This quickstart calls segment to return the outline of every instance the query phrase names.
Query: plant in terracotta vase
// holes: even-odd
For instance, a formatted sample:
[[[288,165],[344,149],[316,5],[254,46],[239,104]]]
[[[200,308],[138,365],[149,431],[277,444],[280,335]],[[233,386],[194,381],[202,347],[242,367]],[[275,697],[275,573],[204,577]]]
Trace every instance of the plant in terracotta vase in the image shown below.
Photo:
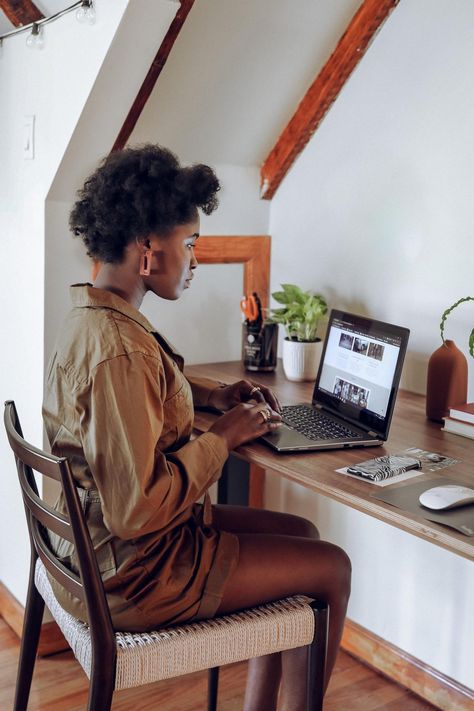
[[[281,324],[285,329],[286,335],[283,345],[283,366],[286,377],[292,381],[315,380],[322,348],[321,339],[316,335],[321,320],[327,312],[328,308],[325,298],[319,294],[314,294],[310,291],[304,291],[299,287],[293,284],[281,284],[282,291],[273,292],[272,297],[282,306],[270,310],[269,322]]]
[[[442,313],[440,325],[440,332],[442,344],[432,355],[428,364],[427,384],[426,413],[428,418],[440,422],[449,414],[449,409],[453,406],[466,403],[467,395],[468,369],[467,361],[463,353],[457,347],[453,341],[445,338],[445,328],[446,320],[453,310],[463,302],[474,301],[474,297],[468,296],[460,299]],[[474,328],[469,335],[469,354],[474,357]]]

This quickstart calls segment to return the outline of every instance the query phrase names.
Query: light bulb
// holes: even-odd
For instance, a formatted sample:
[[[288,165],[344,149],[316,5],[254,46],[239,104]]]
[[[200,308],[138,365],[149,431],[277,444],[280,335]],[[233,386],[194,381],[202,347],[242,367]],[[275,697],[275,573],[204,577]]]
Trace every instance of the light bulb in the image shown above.
[[[44,45],[44,41],[43,34],[41,28],[37,23],[33,23],[31,33],[27,36],[26,43],[27,47],[31,49],[36,49],[41,50]]]
[[[76,12],[76,17],[77,21],[83,23],[94,24],[96,18],[96,14],[93,5],[92,0],[83,0],[81,5]]]

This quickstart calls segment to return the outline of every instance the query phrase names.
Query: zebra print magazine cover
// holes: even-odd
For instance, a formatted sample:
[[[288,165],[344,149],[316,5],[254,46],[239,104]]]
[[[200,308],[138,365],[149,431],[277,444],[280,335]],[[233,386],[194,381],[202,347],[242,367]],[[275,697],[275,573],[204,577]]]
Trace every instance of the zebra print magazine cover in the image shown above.
[[[373,458],[352,466],[336,470],[340,473],[363,479],[382,486],[388,483],[393,483],[417,476],[425,471],[436,471],[456,463],[459,461],[440,454],[416,448],[410,448],[401,453]]]

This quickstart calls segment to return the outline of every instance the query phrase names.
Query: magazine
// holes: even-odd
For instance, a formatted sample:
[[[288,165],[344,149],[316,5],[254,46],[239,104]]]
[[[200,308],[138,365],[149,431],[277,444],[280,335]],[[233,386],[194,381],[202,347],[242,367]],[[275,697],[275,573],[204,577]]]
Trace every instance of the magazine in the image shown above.
[[[367,460],[349,467],[337,470],[338,472],[361,478],[376,484],[383,486],[387,479],[395,479],[399,481],[416,476],[424,472],[433,472],[455,464],[459,461],[441,454],[413,447],[393,455],[386,455]]]
[[[424,450],[417,448],[408,448],[403,454],[415,457],[420,460],[423,469],[428,472],[433,472],[453,465],[459,463],[459,460],[437,453]]]
[[[422,465],[421,461],[416,457],[404,455],[386,455],[368,460],[347,468],[347,473],[377,482],[399,475],[411,470],[421,469]]]

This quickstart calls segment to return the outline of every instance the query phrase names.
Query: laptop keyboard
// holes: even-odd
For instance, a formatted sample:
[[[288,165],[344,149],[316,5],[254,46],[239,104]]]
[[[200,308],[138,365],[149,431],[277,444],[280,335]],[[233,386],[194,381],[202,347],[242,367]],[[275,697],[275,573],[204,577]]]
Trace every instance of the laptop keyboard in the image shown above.
[[[315,440],[325,439],[356,438],[361,438],[361,434],[344,425],[337,422],[315,409],[304,405],[282,406],[282,417],[284,422],[292,428],[309,438]]]

